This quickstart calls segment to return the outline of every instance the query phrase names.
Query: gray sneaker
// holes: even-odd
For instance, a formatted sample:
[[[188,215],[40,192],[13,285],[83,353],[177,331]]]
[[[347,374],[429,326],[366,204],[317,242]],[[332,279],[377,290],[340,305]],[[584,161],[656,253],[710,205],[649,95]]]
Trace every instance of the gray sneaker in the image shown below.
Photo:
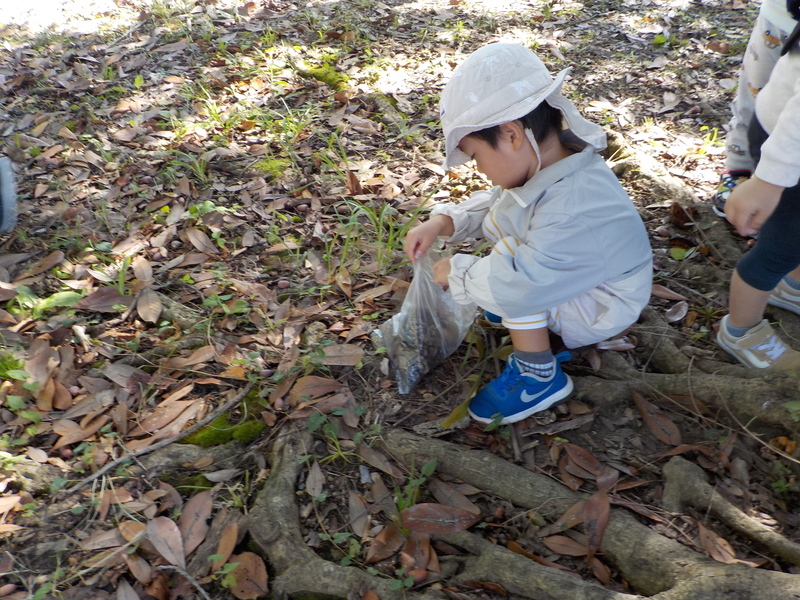
[[[788,347],[776,334],[766,319],[751,329],[742,338],[734,338],[727,331],[728,314],[721,320],[716,338],[717,344],[741,363],[749,368],[762,369],[768,368],[785,371],[800,369],[800,352]]]
[[[10,159],[6,157],[0,157],[0,234],[4,234],[10,232],[16,224],[17,216],[17,199],[14,173]]]
[[[793,289],[782,279],[769,296],[768,304],[779,307],[794,313],[800,315],[800,290]]]

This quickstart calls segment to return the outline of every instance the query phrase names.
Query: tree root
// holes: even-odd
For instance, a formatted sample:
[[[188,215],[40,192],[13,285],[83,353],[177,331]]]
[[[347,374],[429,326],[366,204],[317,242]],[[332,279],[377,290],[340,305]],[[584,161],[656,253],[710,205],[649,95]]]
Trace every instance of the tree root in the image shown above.
[[[642,320],[633,329],[641,344],[646,369],[650,367],[660,372],[644,372],[636,369],[619,353],[611,351],[602,353],[602,367],[595,375],[574,378],[575,390],[587,400],[595,404],[629,402],[631,389],[646,395],[658,394],[664,396],[695,398],[708,408],[730,414],[738,423],[745,424],[757,420],[762,424],[786,431],[794,422],[784,404],[797,398],[797,377],[787,373],[759,371],[709,360],[693,360],[684,355],[674,340],[677,334],[655,310],[647,307],[642,314]]]
[[[175,444],[164,447],[153,453],[141,458],[138,465],[134,465],[130,467],[131,476],[137,476],[144,473],[149,477],[159,477],[162,472],[181,468],[187,465],[191,465],[202,459],[210,457],[214,462],[208,468],[214,470],[235,467],[241,459],[244,447],[235,440],[227,443],[206,448],[190,444]]]
[[[249,515],[251,539],[277,573],[270,581],[272,594],[276,597],[299,596],[316,596],[332,598],[360,598],[367,589],[372,590],[382,599],[400,600],[406,597],[413,600],[442,599],[443,595],[432,590],[421,593],[390,589],[390,580],[371,575],[357,568],[342,566],[319,557],[309,548],[302,537],[297,506],[296,483],[303,466],[298,458],[307,453],[313,441],[304,422],[292,424],[285,433],[276,439],[272,450],[271,465],[272,469],[266,484],[259,493]]]
[[[8,469],[4,469],[4,475],[9,478],[19,486],[19,488],[28,492],[33,495],[49,492],[52,484],[57,478],[64,476],[65,472],[55,466],[46,463],[41,464],[27,458],[23,458]]]
[[[755,428],[766,426],[772,431],[776,428],[782,432],[791,431],[794,422],[783,404],[797,398],[797,379],[789,375],[773,374],[757,379],[749,379],[720,375],[711,375],[697,371],[696,375],[692,373],[674,374],[638,373],[623,380],[607,380],[594,376],[574,377],[575,392],[588,402],[597,405],[606,404],[629,403],[632,389],[646,396],[655,394],[664,397],[679,397],[696,399],[711,411],[721,411],[731,416],[741,425],[759,421]]]
[[[600,548],[605,559],[614,563],[624,577],[636,590],[663,600],[684,600],[700,598],[711,600],[751,599],[757,596],[778,600],[796,600],[800,595],[800,577],[786,574],[752,569],[741,565],[724,565],[713,561],[647,528],[625,511],[613,509]],[[409,465],[436,458],[438,470],[502,497],[521,507],[536,510],[553,520],[582,497],[564,486],[542,475],[538,475],[483,451],[465,450],[459,446],[438,440],[420,438],[402,431],[392,431],[385,436],[385,446],[396,458]],[[572,591],[561,593],[555,588],[551,592],[535,597],[559,599],[575,598]],[[481,574],[503,573],[499,565],[490,565]]]
[[[696,374],[690,372],[682,374],[644,374],[636,385],[637,390],[644,394],[655,390],[667,396],[685,396],[699,399],[708,406],[727,411],[737,422],[745,424],[755,421],[785,430],[794,423],[787,409],[783,406],[785,402],[795,400],[797,396],[797,378],[786,374],[770,374],[758,379],[742,379],[737,377],[709,375],[704,373]]]
[[[318,595],[330,598],[360,598],[368,588],[381,598],[423,600],[444,597],[435,590],[405,593],[390,588],[391,580],[325,560],[306,545],[301,531],[296,491],[298,478],[304,466],[299,457],[306,455],[314,440],[302,422],[295,422],[275,440],[270,455],[271,473],[248,515],[251,539],[275,572],[270,584],[275,597]],[[737,565],[722,565],[644,526],[625,510],[613,510],[600,549],[603,559],[615,565],[634,589],[657,600],[739,600],[767,597],[771,600],[800,599],[800,577]],[[487,452],[471,450],[440,440],[426,439],[401,431],[391,431],[385,435],[385,448],[397,459],[411,466],[436,457],[438,470],[501,497],[520,507],[537,511],[552,521],[583,497],[546,476],[535,474]],[[554,569],[543,567],[469,532],[440,537],[470,555],[453,559],[458,562],[457,572],[446,581],[452,584],[492,581],[501,584],[512,597],[540,600],[642,600],[642,596],[617,592]],[[674,490],[700,489],[699,495],[682,496],[680,501],[717,515],[715,505],[701,491],[709,486],[696,476],[699,468],[679,458],[673,458],[663,471],[668,485],[664,502],[673,507]],[[725,519],[725,507],[721,504],[719,519],[760,541],[776,555],[796,563],[798,546],[760,525],[747,531],[736,527],[736,520]],[[187,461],[181,446],[173,446],[157,452],[158,460],[151,468]],[[629,391],[628,382],[602,382],[625,387]],[[230,448],[220,448],[221,458],[230,453]]]
[[[671,512],[680,512],[687,506],[691,506],[703,512],[708,511],[711,515],[739,533],[759,543],[772,553],[796,565],[800,565],[800,546],[777,533],[756,519],[746,514],[719,495],[707,481],[706,473],[698,466],[676,455],[664,466],[663,471],[666,482],[663,498],[664,507]]]
[[[450,580],[452,583],[463,584],[488,581],[500,583],[508,593],[526,598],[541,599],[602,600],[634,600],[642,597],[612,591],[593,583],[585,581],[561,570],[540,565],[525,557],[490,542],[479,536],[466,532],[438,537],[448,543],[466,550],[472,555],[464,560],[462,570]]]
[[[673,340],[676,336],[675,330],[666,322],[664,318],[648,305],[643,311],[639,323],[632,328],[642,346],[648,350],[647,360],[658,372],[675,374],[687,372],[690,368],[691,360],[682,353]]]
[[[694,231],[700,236],[702,244],[708,246],[717,258],[721,260],[721,267],[728,267],[732,268],[742,255],[742,251],[735,237],[731,235],[731,226],[724,220],[716,216],[709,203],[693,203],[691,207],[699,213],[700,217],[699,222],[694,224]],[[709,282],[718,280],[721,273],[728,273],[716,265],[710,274],[712,278]]]

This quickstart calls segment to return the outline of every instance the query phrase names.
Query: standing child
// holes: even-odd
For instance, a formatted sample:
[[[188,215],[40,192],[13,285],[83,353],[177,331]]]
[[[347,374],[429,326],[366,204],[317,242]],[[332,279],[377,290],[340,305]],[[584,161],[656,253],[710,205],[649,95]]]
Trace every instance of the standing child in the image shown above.
[[[643,223],[623,188],[598,153],[607,143],[602,128],[585,120],[559,90],[569,70],[564,70],[553,80],[545,66],[532,51],[520,45],[497,43],[480,48],[456,69],[441,95],[440,110],[448,169],[474,159],[478,168],[494,185],[493,189],[476,192],[466,202],[434,206],[428,221],[409,231],[404,250],[413,263],[442,235],[455,243],[471,237],[486,237],[494,246],[485,258],[462,253],[438,261],[434,267],[435,282],[449,287],[457,302],[472,302],[501,319],[508,329],[514,349],[502,374],[483,388],[470,402],[469,412],[474,419],[488,423],[501,416],[503,423],[512,423],[551,406],[571,394],[572,383],[559,364],[570,357],[568,352],[553,356],[548,329],[560,334],[568,349],[595,343],[617,334],[635,322],[650,296],[652,271],[651,251]]]
[[[782,46],[795,25],[794,19],[800,18],[800,0],[763,0],[752,32],[749,39],[739,75],[736,95],[731,105],[732,117],[729,124],[730,130],[726,138],[725,171],[721,174],[720,182],[713,200],[712,208],[718,216],[724,217],[725,202],[735,186],[751,177],[756,165],[749,151],[748,130],[753,116],[757,94],[766,84],[774,67],[780,56]]]
[[[8,233],[13,229],[16,223],[17,215],[17,205],[14,173],[10,159],[4,157],[0,157],[0,234]]]
[[[730,287],[730,313],[722,319],[717,337],[718,345],[747,367],[791,370],[800,369],[800,352],[790,348],[776,335],[763,315],[768,303],[800,314],[800,50],[798,46],[799,24],[791,36],[766,85],[757,97],[754,117],[748,132],[750,151],[757,163],[753,177],[737,186],[732,192],[725,206],[726,216],[742,235],[759,235],[756,244],[737,264]]]

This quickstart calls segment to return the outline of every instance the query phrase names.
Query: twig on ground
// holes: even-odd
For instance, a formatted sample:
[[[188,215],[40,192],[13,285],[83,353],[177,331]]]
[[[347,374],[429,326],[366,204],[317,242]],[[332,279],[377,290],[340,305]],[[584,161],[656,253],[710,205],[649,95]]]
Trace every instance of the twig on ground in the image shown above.
[[[153,445],[121,457],[107,464],[99,470],[65,491],[59,493],[58,496],[71,495],[98,478],[123,463],[140,457],[173,444],[186,437],[210,423],[220,415],[231,409],[247,395],[254,386],[254,382],[250,382],[231,399],[218,407],[203,419],[174,437],[163,440]]]
[[[714,298],[711,298],[700,292],[686,285],[681,283],[675,279],[671,278],[664,278],[664,280],[668,282],[670,286],[676,286],[681,288],[685,291],[702,298],[707,301],[712,303],[724,309],[728,309],[728,304]]]

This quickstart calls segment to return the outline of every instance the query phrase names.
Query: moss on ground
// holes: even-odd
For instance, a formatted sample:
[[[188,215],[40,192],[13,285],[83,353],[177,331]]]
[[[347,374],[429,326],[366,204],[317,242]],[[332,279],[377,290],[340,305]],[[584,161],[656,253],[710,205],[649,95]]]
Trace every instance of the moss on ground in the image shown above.
[[[244,445],[248,444],[256,439],[266,426],[263,422],[250,420],[234,425],[229,424],[227,413],[218,417],[207,426],[185,438],[184,442],[202,447],[213,447],[235,440]]]
[[[330,65],[326,64],[320,67],[312,67],[301,73],[305,77],[312,78],[328,85],[335,90],[341,90],[347,87],[348,77],[342,73],[337,71]]]

